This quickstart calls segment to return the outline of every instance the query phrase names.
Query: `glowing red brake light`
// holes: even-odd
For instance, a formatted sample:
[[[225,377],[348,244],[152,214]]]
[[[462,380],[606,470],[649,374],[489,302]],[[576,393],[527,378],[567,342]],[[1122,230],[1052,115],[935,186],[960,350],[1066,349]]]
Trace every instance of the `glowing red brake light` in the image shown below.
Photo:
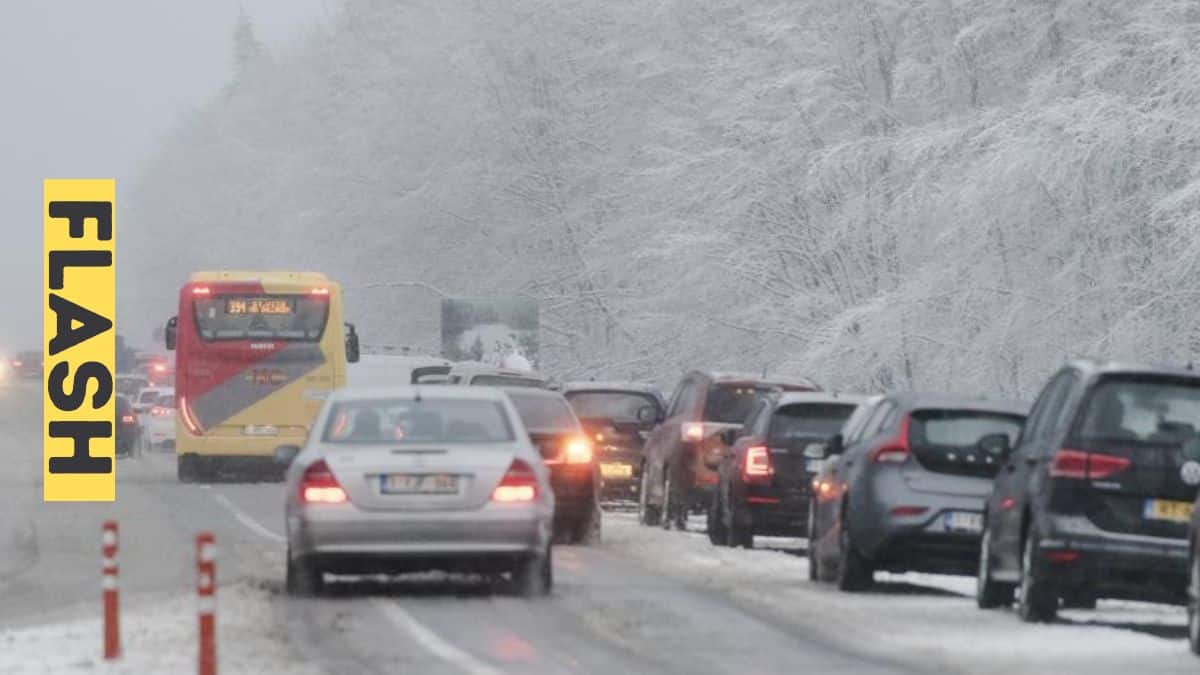
[[[752,446],[747,449],[744,456],[742,473],[744,481],[748,483],[767,483],[774,474],[774,469],[769,450],[766,446]]]
[[[907,415],[902,418],[897,436],[883,446],[875,450],[870,457],[874,463],[894,464],[901,464],[908,460],[910,453],[909,440],[908,440],[910,420]]]
[[[300,491],[301,500],[305,503],[321,503],[330,504],[343,503],[348,500],[346,494],[324,460],[319,460],[307,468],[301,480]]]
[[[567,441],[565,445],[565,461],[569,464],[583,464],[590,463],[593,458],[593,451],[591,441],[585,437],[574,437]]]
[[[1084,479],[1095,480],[1106,478],[1126,470],[1133,464],[1129,458],[1111,455],[1089,453],[1085,451],[1065,448],[1057,451],[1052,458],[1049,471],[1050,477],[1084,480]]]
[[[493,491],[492,500],[498,502],[530,502],[536,500],[538,492],[536,475],[527,463],[519,459],[514,459],[505,475]]]
[[[135,422],[135,419],[133,415],[126,414],[122,416],[121,421],[125,424],[131,424]]]

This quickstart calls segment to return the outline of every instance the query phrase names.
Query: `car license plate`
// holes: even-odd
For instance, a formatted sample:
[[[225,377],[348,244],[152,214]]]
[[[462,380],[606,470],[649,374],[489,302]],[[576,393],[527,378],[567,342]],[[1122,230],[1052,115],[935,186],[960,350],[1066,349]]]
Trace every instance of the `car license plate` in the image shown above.
[[[806,472],[815,474],[820,472],[823,466],[825,460],[821,459],[806,459]]]
[[[982,514],[978,513],[959,511],[952,511],[944,514],[943,521],[946,531],[959,532],[980,533],[982,530]]]
[[[1143,515],[1147,519],[1186,523],[1191,519],[1192,507],[1192,502],[1155,499],[1145,499]]]
[[[632,466],[624,463],[600,463],[600,470],[602,478],[632,478]]]
[[[452,474],[388,474],[381,476],[381,492],[385,494],[413,494],[432,495],[457,494],[459,490],[459,476]]]

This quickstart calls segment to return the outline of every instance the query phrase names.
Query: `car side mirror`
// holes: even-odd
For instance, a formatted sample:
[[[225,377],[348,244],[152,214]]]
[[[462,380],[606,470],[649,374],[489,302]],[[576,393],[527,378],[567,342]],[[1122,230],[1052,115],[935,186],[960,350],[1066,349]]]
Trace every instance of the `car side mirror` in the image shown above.
[[[804,456],[808,459],[825,459],[827,456],[827,445],[820,443],[811,443],[804,448]]]
[[[656,407],[651,405],[647,405],[640,407],[637,411],[637,419],[640,424],[647,426],[651,426],[660,422],[660,416]]]
[[[832,436],[826,445],[826,455],[840,455],[845,451],[843,435],[839,433]]]
[[[167,322],[164,331],[164,337],[165,345],[167,350],[175,350],[177,342],[177,332],[178,316],[172,316]]]
[[[346,358],[348,363],[357,363],[360,359],[360,348],[359,339],[354,324],[346,323],[345,346]]]
[[[281,466],[289,466],[301,450],[300,446],[294,445],[282,445],[275,448],[273,455],[273,459],[275,463]]]
[[[1011,451],[1010,439],[1006,433],[994,433],[983,436],[977,442],[978,449],[986,455],[1002,459],[1007,457]]]

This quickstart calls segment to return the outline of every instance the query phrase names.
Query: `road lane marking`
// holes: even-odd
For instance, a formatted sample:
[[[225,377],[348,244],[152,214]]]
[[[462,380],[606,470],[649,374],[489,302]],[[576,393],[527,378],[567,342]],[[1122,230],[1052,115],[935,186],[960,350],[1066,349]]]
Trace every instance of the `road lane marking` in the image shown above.
[[[212,492],[213,499],[220,505],[228,511],[243,525],[250,530],[263,537],[276,542],[282,543],[286,542],[286,537],[277,533],[258,522],[246,513],[223,494],[216,492]]]
[[[398,604],[375,598],[370,601],[396,626],[406,632],[430,653],[472,675],[499,675],[503,672],[497,669],[449,643],[418,621]]]

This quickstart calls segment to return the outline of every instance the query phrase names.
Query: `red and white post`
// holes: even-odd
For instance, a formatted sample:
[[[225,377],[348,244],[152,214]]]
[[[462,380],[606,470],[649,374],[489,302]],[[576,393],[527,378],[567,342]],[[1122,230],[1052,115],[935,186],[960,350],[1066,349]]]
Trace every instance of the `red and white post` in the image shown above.
[[[109,660],[119,659],[120,654],[120,645],[118,603],[118,566],[117,562],[118,542],[118,527],[116,521],[105,521],[102,530],[102,591],[103,613],[103,637],[104,659]]]
[[[199,626],[199,638],[198,669],[199,675],[216,675],[216,650],[215,617],[216,602],[215,589],[215,570],[216,548],[213,533],[203,532],[196,536],[197,576],[197,591]]]

